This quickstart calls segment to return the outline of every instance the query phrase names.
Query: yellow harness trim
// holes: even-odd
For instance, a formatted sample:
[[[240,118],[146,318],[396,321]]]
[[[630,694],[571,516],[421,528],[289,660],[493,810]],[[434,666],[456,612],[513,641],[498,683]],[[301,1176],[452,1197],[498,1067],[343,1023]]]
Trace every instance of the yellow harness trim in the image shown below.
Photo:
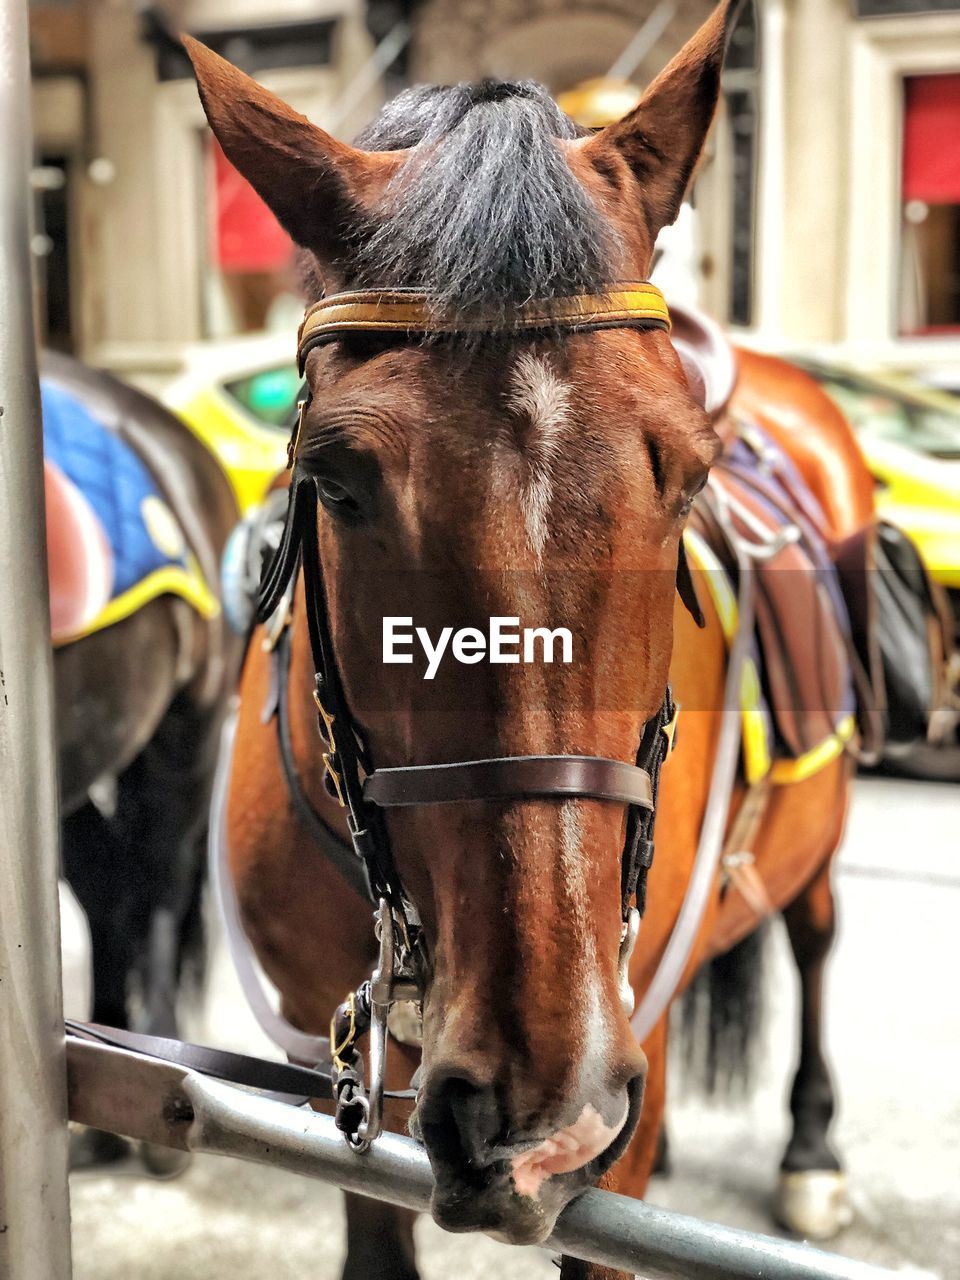
[[[187,568],[169,565],[156,570],[108,603],[100,613],[78,632],[56,638],[55,647],[62,647],[122,621],[161,595],[176,595],[188,602],[203,618],[210,619],[217,617],[221,611],[220,602],[211,591],[194,559],[190,557]]]
[[[857,729],[854,715],[848,714],[836,726],[834,734],[796,759],[785,759],[774,762],[771,771],[771,781],[775,784],[785,784],[803,781],[840,756]]]
[[[558,327],[570,330],[646,324],[670,328],[669,310],[661,290],[647,282],[628,282],[615,285],[605,293],[533,301],[512,310],[506,317],[470,317],[445,319],[436,315],[429,293],[416,289],[382,290],[374,289],[340,293],[323,299],[309,308],[299,329],[298,348],[301,366],[309,348],[321,340],[341,332],[399,332],[413,334],[445,334],[487,332],[511,332]]]
[[[766,727],[761,705],[761,687],[758,669],[753,659],[748,656],[745,661],[741,683],[740,702],[742,721],[742,750],[745,781],[751,786],[768,777],[774,785],[785,785],[805,780],[829,764],[840,755],[855,732],[855,719],[851,714],[843,717],[831,735],[799,757],[774,761],[770,755]],[[702,571],[727,644],[731,646],[738,626],[738,613],[736,597],[723,566],[703,538],[692,529],[684,532],[684,544],[691,562]]]

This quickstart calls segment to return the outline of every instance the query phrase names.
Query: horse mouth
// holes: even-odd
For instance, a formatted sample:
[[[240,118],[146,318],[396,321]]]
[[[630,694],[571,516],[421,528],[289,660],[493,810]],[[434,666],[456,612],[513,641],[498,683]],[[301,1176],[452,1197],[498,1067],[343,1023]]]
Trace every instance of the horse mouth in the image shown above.
[[[627,1102],[620,1123],[608,1127],[593,1106],[585,1106],[576,1122],[544,1139],[529,1142],[522,1150],[495,1148],[487,1162],[451,1160],[449,1148],[439,1160],[427,1145],[436,1181],[431,1201],[431,1214],[438,1225],[451,1232],[483,1231],[511,1244],[541,1244],[550,1236],[560,1212],[574,1197],[594,1184],[624,1152],[633,1134],[639,1116],[643,1093],[643,1078],[638,1076],[627,1085]]]
[[[562,1174],[576,1172],[596,1159],[611,1146],[626,1123],[629,1112],[628,1101],[618,1122],[613,1126],[607,1126],[598,1112],[589,1104],[585,1105],[576,1121],[546,1138],[527,1150],[513,1157],[510,1164],[514,1188],[519,1195],[539,1199],[540,1189],[549,1178]]]

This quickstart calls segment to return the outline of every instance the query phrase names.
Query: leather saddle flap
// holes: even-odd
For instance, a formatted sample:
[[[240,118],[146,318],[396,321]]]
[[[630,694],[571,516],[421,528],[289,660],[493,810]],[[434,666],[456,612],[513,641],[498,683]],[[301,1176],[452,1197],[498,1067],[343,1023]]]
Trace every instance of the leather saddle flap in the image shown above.
[[[792,523],[800,535],[769,559],[756,564],[756,628],[761,660],[762,679],[781,748],[795,759],[834,736],[838,726],[854,709],[849,653],[849,622],[829,552],[805,497],[801,507],[791,490],[803,481],[791,474],[789,486],[780,479],[778,470],[791,464],[777,452],[759,457],[740,440],[734,442],[714,475],[731,500],[733,523],[743,535],[755,542],[759,528],[773,536]],[[730,564],[730,549],[717,543],[723,539],[719,527],[712,523],[708,536],[719,556]]]

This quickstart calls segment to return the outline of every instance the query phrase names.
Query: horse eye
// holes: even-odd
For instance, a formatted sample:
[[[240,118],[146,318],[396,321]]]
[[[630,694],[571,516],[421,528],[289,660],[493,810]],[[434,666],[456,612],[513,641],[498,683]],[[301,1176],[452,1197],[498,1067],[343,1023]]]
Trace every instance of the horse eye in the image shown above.
[[[705,472],[694,484],[688,486],[684,493],[679,513],[681,518],[685,518],[689,513],[696,498],[706,485],[709,474]]]
[[[337,514],[351,516],[359,516],[360,512],[359,504],[349,491],[335,481],[324,478],[318,482],[318,490],[323,505],[329,510]]]

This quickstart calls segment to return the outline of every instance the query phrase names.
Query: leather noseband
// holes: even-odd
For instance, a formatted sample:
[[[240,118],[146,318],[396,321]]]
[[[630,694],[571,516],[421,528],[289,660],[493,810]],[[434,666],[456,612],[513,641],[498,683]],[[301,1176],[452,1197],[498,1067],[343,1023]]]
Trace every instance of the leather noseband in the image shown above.
[[[364,798],[382,808],[488,800],[547,797],[581,797],[653,808],[651,779],[643,769],[623,762],[599,757],[562,756],[512,756],[447,764],[377,769],[364,783]]]

